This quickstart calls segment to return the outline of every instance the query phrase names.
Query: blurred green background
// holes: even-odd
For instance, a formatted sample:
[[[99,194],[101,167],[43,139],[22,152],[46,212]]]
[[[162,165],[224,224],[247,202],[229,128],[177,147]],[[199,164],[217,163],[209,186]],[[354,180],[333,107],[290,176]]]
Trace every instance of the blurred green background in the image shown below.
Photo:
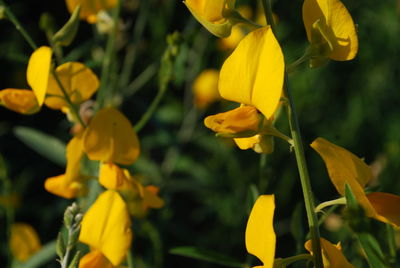
[[[218,39],[210,34],[194,19],[181,1],[169,0],[153,0],[143,1],[125,0],[122,12],[124,32],[120,35],[118,56],[122,64],[128,53],[136,53],[133,67],[129,74],[129,82],[136,81],[134,85],[116,87],[123,112],[134,123],[140,119],[157,93],[157,69],[166,44],[166,35],[178,30],[183,37],[174,71],[174,79],[155,114],[139,135],[142,147],[140,159],[131,167],[134,173],[143,175],[147,182],[159,185],[166,207],[152,211],[147,219],[134,221],[134,234],[133,251],[136,267],[223,267],[218,265],[170,254],[172,247],[191,246],[221,253],[242,262],[257,262],[245,252],[244,232],[248,215],[256,192],[276,195],[275,227],[278,239],[276,257],[287,257],[305,251],[303,245],[307,229],[300,184],[294,155],[283,141],[275,140],[275,152],[265,158],[266,166],[260,171],[260,156],[252,151],[241,151],[228,141],[217,138],[203,124],[204,116],[227,110],[233,104],[221,100],[205,110],[197,110],[193,103],[192,82],[202,69],[219,68],[229,53],[218,48]],[[356,59],[348,62],[330,62],[322,68],[310,69],[305,62],[288,78],[294,95],[305,146],[318,137],[323,137],[365,159],[366,163],[372,164],[376,178],[371,188],[400,195],[400,75],[399,68],[400,28],[399,24],[400,4],[396,0],[376,1],[371,0],[359,1],[343,0],[358,27],[359,51]],[[58,139],[65,143],[70,139],[69,124],[62,113],[45,108],[39,113],[28,117],[0,108],[0,152],[5,164],[1,166],[2,172],[6,169],[11,188],[21,199],[15,211],[15,220],[29,223],[37,229],[43,244],[54,240],[62,224],[63,211],[71,201],[54,196],[43,189],[45,178],[64,173],[64,168],[34,151],[16,136],[15,131],[20,126],[33,128]],[[0,88],[27,88],[25,74],[28,58],[32,51],[9,21],[2,19],[0,23]],[[286,63],[290,63],[302,55],[307,43],[301,16],[302,0],[290,1],[274,1],[273,10],[279,19],[277,37],[284,51]],[[14,0],[7,3],[39,45],[47,45],[46,37],[37,24],[43,12],[50,12],[59,28],[69,17],[64,1],[30,1]],[[99,75],[107,36],[96,33],[94,26],[82,21],[75,41],[64,51],[70,58],[85,62]],[[324,163],[308,145],[306,151],[316,203],[337,198],[337,193],[328,178]],[[322,235],[333,242],[341,241],[347,256],[358,268],[365,266],[355,241],[345,223],[338,230],[330,231],[323,226],[321,230]],[[0,264],[7,264],[6,210],[0,209]],[[386,250],[384,224],[373,221],[374,234]],[[285,133],[289,133],[284,111],[277,122],[277,127]],[[255,1],[238,1],[237,6],[250,5],[255,15],[257,7]],[[57,263],[52,261],[42,267],[57,267]],[[2,182],[1,193],[8,191]]]

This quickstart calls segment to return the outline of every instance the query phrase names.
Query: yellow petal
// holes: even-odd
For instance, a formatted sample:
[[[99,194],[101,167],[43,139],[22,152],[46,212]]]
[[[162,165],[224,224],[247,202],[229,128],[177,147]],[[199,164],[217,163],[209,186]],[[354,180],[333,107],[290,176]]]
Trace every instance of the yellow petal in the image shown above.
[[[250,33],[240,42],[238,46],[223,65],[220,73],[219,86],[219,91],[222,97],[229,100],[254,106],[264,114],[268,119],[272,117],[278,106],[282,92],[284,73],[284,63],[282,51],[270,27],[266,26]]]
[[[49,192],[56,195],[69,199],[74,198],[85,193],[86,188],[83,182],[83,178],[80,173],[80,162],[83,156],[83,142],[82,135],[78,135],[73,137],[67,145],[66,150],[67,165],[65,174],[64,174],[46,179],[45,184],[45,189]]]
[[[225,2],[225,0],[186,0],[185,3],[191,11],[195,13],[202,18],[210,22],[216,23],[217,22],[223,20],[223,15],[222,13],[224,8]]]
[[[263,195],[258,198],[253,207],[248,220],[246,230],[245,238],[247,251],[261,260],[265,267],[272,267],[274,262],[275,251],[276,237],[273,227],[273,220],[275,205],[274,199],[274,195]]]
[[[83,64],[78,62],[67,62],[57,67],[56,72],[60,81],[73,104],[79,104],[91,98],[92,96],[97,90],[99,86],[99,80],[92,70]],[[46,106],[53,109],[61,109],[68,106],[67,102],[64,99],[64,95],[53,75],[50,75],[48,83],[47,94],[51,95],[46,98],[45,101]]]
[[[274,140],[272,136],[258,134],[251,137],[243,138],[235,138],[234,140],[238,147],[243,150],[252,149],[256,152],[258,153],[262,153],[267,154],[272,153],[274,149]]]
[[[350,152],[343,148],[333,144],[322,138],[317,138],[310,146],[319,153],[323,159],[325,163],[331,180],[337,190],[341,195],[345,195],[345,184],[347,183],[351,188],[355,197],[362,207],[366,210],[366,214],[371,217],[375,216],[375,211],[366,197],[363,189],[365,185],[372,177],[371,169],[359,158]]]
[[[199,74],[193,83],[192,89],[194,94],[196,106],[201,109],[205,108],[212,103],[220,99],[220,96],[218,90],[218,83],[219,71],[214,69],[206,69]]]
[[[37,99],[39,106],[42,106],[45,98],[48,82],[50,72],[52,52],[51,48],[46,46],[42,46],[34,51],[30,57],[27,69],[27,81],[33,90]]]
[[[79,268],[112,268],[114,267],[107,259],[99,250],[93,250],[95,251],[91,251],[87,254],[82,257],[79,263]]]
[[[79,240],[102,252],[109,261],[115,266],[121,263],[129,250],[132,238],[132,233],[130,228],[131,224],[127,208],[124,202],[117,192],[109,190],[99,195],[99,196],[95,202],[86,213],[83,218]]]
[[[323,238],[320,238],[322,251],[323,253],[323,257],[324,267],[335,268],[354,268],[354,266],[350,263],[349,263],[339,247],[332,244],[328,241]],[[312,242],[313,241],[309,240],[305,243],[305,247],[312,255]]]
[[[127,179],[124,174],[124,170],[112,163],[102,163],[100,167],[99,177],[99,181],[101,185],[102,185],[106,188],[112,190],[117,190],[123,187],[124,183],[126,183]]]
[[[0,91],[0,105],[1,105],[13,111],[23,114],[32,114],[38,112],[40,109],[35,95],[32,90],[18,89],[5,89]]]
[[[89,159],[93,160],[97,160],[105,162],[113,162],[125,165],[131,164],[135,161],[139,154],[139,140],[129,120],[119,111],[113,108],[106,108],[101,110],[94,116],[84,134],[84,149],[87,154]]]
[[[69,11],[71,13],[73,12],[77,5],[81,5],[80,17],[81,19],[85,19],[90,23],[95,23],[96,21],[96,16],[99,11],[104,10],[110,9],[116,6],[117,2],[117,0],[66,0],[66,4]]]
[[[24,223],[16,223],[11,226],[10,248],[12,253],[16,259],[23,262],[27,260],[41,248],[41,244],[38,236],[36,232],[32,226],[28,224]]]
[[[242,106],[224,113],[221,113],[214,115],[206,117],[204,121],[205,126],[209,128],[218,133],[230,133],[234,134],[246,131],[257,131],[259,128],[260,120],[260,116],[256,108],[252,106]]]
[[[377,214],[375,218],[383,222],[391,224],[396,227],[400,227],[400,196],[395,195],[387,193],[377,192],[375,193],[371,193],[367,195],[367,197]]]
[[[318,20],[320,20],[329,36],[333,46],[333,50],[329,56],[331,59],[340,61],[351,60],[356,56],[358,49],[358,39],[354,23],[351,16],[346,8],[340,0],[305,0],[303,6],[303,19],[307,34],[308,39],[311,43],[311,37],[312,25]]]

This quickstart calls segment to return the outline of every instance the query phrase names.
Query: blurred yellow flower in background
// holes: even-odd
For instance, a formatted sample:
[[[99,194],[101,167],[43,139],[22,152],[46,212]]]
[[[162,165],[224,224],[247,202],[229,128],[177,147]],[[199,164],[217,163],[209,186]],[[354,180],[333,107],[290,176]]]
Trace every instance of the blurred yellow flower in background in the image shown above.
[[[400,227],[400,196],[387,193],[378,192],[367,194],[364,191],[364,187],[373,177],[370,167],[365,164],[364,161],[345,149],[334,144],[322,138],[317,138],[310,146],[319,153],[325,163],[331,180],[337,190],[341,195],[345,195],[345,184],[349,185],[357,201],[365,211],[368,217],[372,217],[380,221],[391,224],[396,227]]]
[[[66,0],[66,4],[69,12],[72,13],[76,7],[76,6],[81,5],[80,18],[85,20],[89,23],[93,23],[92,24],[97,22],[97,14],[101,11],[110,9],[116,6],[118,0]]]
[[[194,102],[196,106],[200,109],[204,109],[214,102],[220,100],[221,98],[218,91],[218,83],[219,71],[215,69],[206,69],[199,74],[196,78],[193,83],[192,88],[194,95]]]
[[[28,224],[24,223],[15,223],[11,226],[11,230],[10,243],[9,241],[11,251],[14,257],[21,262],[25,262],[41,248],[41,244],[38,235],[32,226]]]

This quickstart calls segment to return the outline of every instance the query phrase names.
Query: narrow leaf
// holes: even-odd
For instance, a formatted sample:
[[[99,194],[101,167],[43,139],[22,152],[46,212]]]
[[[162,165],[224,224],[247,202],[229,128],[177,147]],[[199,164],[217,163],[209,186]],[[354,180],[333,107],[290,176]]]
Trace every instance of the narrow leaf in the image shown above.
[[[17,127],[13,129],[16,136],[18,138],[29,147],[41,155],[54,163],[64,167],[66,165],[65,150],[65,144],[58,139],[52,136],[46,134],[34,129],[26,127]]]
[[[51,241],[42,247],[40,251],[39,251],[34,255],[26,262],[19,267],[22,268],[31,268],[44,267],[42,266],[50,261],[54,261],[55,263],[56,255],[56,241]]]
[[[211,251],[188,246],[182,246],[184,247],[180,247],[172,248],[169,252],[172,254],[191,258],[204,261],[221,265],[228,267],[233,267],[242,268],[247,266],[243,263],[241,263],[238,261],[229,257],[219,253]]]

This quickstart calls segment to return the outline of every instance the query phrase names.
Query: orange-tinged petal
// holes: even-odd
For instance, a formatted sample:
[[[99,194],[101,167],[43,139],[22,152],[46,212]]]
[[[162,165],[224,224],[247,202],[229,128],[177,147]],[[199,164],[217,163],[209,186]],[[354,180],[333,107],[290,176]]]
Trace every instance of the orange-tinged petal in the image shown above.
[[[340,0],[305,0],[303,6],[303,19],[307,34],[308,39],[311,43],[311,32],[313,23],[319,19],[329,36],[333,46],[333,50],[329,56],[331,59],[340,61],[351,60],[356,56],[358,49],[358,39],[354,23],[351,16],[346,8]]]
[[[368,200],[363,189],[365,185],[372,177],[371,169],[359,158],[350,152],[343,148],[333,144],[322,138],[317,138],[310,146],[319,153],[323,159],[325,163],[331,180],[337,190],[341,195],[345,195],[345,184],[347,183],[351,188],[355,197],[360,204],[366,211],[367,215],[371,217],[375,216],[375,211]]]
[[[20,89],[14,89],[8,88],[10,89],[5,89],[0,91],[0,105],[1,105],[13,111],[23,114],[32,114],[38,112],[40,109],[35,95],[32,90]]]
[[[257,131],[259,128],[260,120],[260,116],[256,108],[252,106],[242,106],[235,109],[222,113],[206,117],[204,121],[205,126],[211,129],[216,132],[221,133],[239,133],[245,131]]]
[[[109,190],[99,195],[99,196],[95,202],[89,209],[84,216],[82,222],[79,240],[102,252],[109,261],[115,266],[121,263],[129,250],[132,239],[132,233],[130,228],[131,224],[128,211],[125,203],[118,193],[112,190]]]
[[[158,196],[159,188],[155,186],[151,185],[144,187],[143,200],[145,208],[146,209],[148,208],[146,207],[155,208],[160,208],[164,206],[164,201]]]
[[[59,79],[70,99],[72,103],[79,104],[91,98],[92,96],[97,90],[99,86],[99,80],[95,73],[89,68],[83,64],[78,62],[67,62],[57,67],[56,72]],[[60,88],[59,85],[53,75],[50,75],[48,85],[47,92],[50,96],[46,97],[45,102],[46,106],[53,109],[61,109],[64,107],[68,107],[68,103],[64,99],[64,94]]]
[[[66,4],[68,9],[70,13],[72,13],[76,7],[76,6],[81,5],[80,17],[81,19],[85,19],[90,23],[96,23],[96,16],[99,11],[104,10],[110,9],[116,6],[117,2],[117,0],[66,0]]]
[[[270,27],[266,26],[249,33],[239,44],[232,54],[228,58],[223,65],[220,73],[219,84],[219,91],[222,97],[228,100],[254,106],[264,114],[268,119],[272,117],[278,106],[282,92],[284,73],[284,63],[282,51]]]
[[[328,268],[355,268],[352,264],[348,262],[346,258],[343,254],[339,246],[334,245],[330,243],[330,242],[323,238],[320,238],[322,251],[323,253],[323,257],[324,267]],[[312,242],[313,241],[309,240],[305,243],[305,247],[312,255]]]
[[[273,267],[275,252],[276,236],[273,227],[273,219],[275,207],[274,195],[261,195],[255,203],[250,214],[247,224],[245,236],[246,247],[248,252],[261,260],[265,267]]]
[[[66,170],[64,174],[46,179],[45,184],[45,189],[49,192],[56,195],[69,199],[74,198],[84,193],[86,189],[83,182],[83,178],[80,173],[80,162],[83,156],[83,140],[81,134],[72,138],[66,147],[66,151],[67,165]]]
[[[93,250],[95,251],[91,251],[87,254],[82,257],[79,263],[79,268],[112,268],[114,267],[106,257],[98,250]]]
[[[125,165],[131,164],[135,161],[139,154],[139,141],[137,135],[128,119],[120,112],[113,108],[106,108],[101,110],[94,116],[84,134],[84,150],[87,154],[89,159],[93,160],[97,160],[105,162],[113,162]]]
[[[106,188],[112,190],[119,190],[126,183],[127,179],[125,176],[124,170],[118,166],[112,163],[102,163],[100,167],[99,177],[99,181],[101,185],[102,185]]]
[[[32,226],[28,224],[24,223],[14,223],[11,227],[10,248],[12,253],[16,259],[23,262],[27,260],[41,248],[41,244],[38,236],[36,232]]]
[[[42,46],[34,51],[30,57],[27,69],[27,81],[33,90],[37,99],[39,106],[42,106],[45,98],[48,82],[50,72],[52,52],[51,48],[46,46]]]
[[[214,69],[206,69],[199,74],[193,83],[192,89],[194,94],[196,106],[201,109],[206,107],[212,103],[220,99],[220,96],[218,90],[218,83],[219,71]]]
[[[400,196],[395,195],[387,193],[377,192],[373,193],[367,194],[367,197],[377,214],[375,218],[379,220],[393,225],[399,228],[400,224]]]

